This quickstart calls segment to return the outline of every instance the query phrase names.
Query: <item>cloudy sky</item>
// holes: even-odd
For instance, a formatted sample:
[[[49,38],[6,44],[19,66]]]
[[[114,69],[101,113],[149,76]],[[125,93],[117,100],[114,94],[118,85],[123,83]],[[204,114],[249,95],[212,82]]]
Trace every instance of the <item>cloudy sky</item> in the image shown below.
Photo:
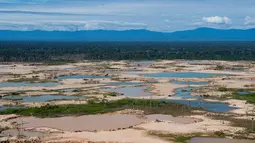
[[[70,31],[77,30],[92,30],[99,29],[116,30],[139,29],[146,29],[154,31],[176,31],[199,28],[200,27],[208,27],[224,29],[229,29],[233,28],[238,29],[242,29],[255,28],[255,0],[0,0],[0,30],[66,30]]]

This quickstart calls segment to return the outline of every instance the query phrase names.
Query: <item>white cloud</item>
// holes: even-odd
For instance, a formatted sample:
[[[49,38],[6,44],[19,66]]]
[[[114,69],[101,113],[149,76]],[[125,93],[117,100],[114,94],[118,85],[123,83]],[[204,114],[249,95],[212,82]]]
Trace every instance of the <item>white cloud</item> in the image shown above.
[[[255,24],[255,18],[249,17],[251,16],[246,16],[245,19],[244,24],[247,25],[251,25]]]
[[[213,16],[211,17],[205,17],[201,18],[204,19],[202,20],[208,23],[215,24],[231,24],[232,22],[230,18],[225,16],[223,17],[217,16]]]
[[[171,20],[165,19],[164,22],[169,23],[170,21]]]
[[[136,29],[146,29],[147,27],[147,25],[143,23],[132,23],[128,22],[114,21],[105,21],[97,20],[93,20],[91,21],[86,21],[84,24],[85,31],[86,30],[95,30],[99,29],[110,30],[119,30]]]
[[[245,0],[245,2],[238,0],[215,0],[211,1],[207,0],[161,0],[157,1],[153,0],[130,0],[126,1],[122,0],[0,0],[0,29],[14,29],[18,30],[29,29],[55,30],[90,29],[111,29],[118,28],[115,30],[126,29],[140,29],[144,28],[149,30],[164,31],[175,31],[191,29],[202,27],[209,27],[225,29],[234,28],[238,28],[243,29],[253,25],[254,28],[254,21],[247,17],[246,22],[244,18],[248,16],[255,18],[254,9],[251,5],[255,5],[255,0]],[[239,7],[239,12],[236,12],[236,7]],[[211,8],[216,6],[217,10]]]
[[[139,29],[146,29],[147,25],[143,23],[135,23],[119,21],[110,21],[98,20],[78,21],[67,20],[57,21],[41,22],[42,21],[25,22],[13,21],[11,24],[7,21],[1,21],[0,19],[0,29],[3,30],[8,30],[6,29],[13,30],[43,30],[50,31],[54,30],[63,31],[67,31],[86,30],[100,30],[98,29],[107,30],[120,30]]]

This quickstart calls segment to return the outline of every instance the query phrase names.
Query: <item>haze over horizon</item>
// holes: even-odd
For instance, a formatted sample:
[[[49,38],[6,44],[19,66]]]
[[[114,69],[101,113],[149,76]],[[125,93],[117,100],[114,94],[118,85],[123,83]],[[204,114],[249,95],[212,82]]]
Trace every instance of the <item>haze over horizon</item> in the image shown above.
[[[246,29],[255,28],[255,15],[254,11],[255,7],[255,0],[223,0],[216,0],[212,1],[206,0],[160,0],[156,1],[152,0],[127,0],[71,0],[0,0],[0,30],[10,30],[27,31],[36,30],[55,31],[53,30],[62,31],[97,30],[117,30],[144,29],[152,31],[168,32],[189,30],[204,27],[220,29]]]

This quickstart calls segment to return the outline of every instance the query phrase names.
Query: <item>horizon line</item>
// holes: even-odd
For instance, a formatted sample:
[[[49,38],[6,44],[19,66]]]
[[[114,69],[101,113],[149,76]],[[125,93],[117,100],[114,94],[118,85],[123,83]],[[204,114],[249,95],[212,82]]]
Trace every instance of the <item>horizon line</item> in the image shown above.
[[[214,28],[208,27],[201,27],[197,28],[184,30],[170,31],[157,31],[146,29],[125,29],[121,30],[115,29],[116,30],[112,29],[113,30],[107,29],[100,29],[84,30],[39,30],[41,29],[35,30],[16,30],[0,29],[0,31],[13,31],[18,32],[16,31],[23,32],[32,32],[36,31],[51,32],[77,32],[94,31],[116,31],[120,32],[131,31],[145,31],[161,33],[172,33],[176,32],[191,31],[202,29],[220,30],[222,31],[235,30],[240,30],[244,31],[249,30],[254,30],[255,28],[239,29],[235,28],[225,29]]]

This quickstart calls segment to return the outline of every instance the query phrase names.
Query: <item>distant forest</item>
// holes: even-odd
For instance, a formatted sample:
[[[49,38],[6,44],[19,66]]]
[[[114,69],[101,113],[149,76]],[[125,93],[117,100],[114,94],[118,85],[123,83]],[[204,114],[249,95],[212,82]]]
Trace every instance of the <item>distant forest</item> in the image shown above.
[[[206,60],[255,60],[255,42],[86,42],[18,42],[0,42],[0,62],[41,62],[64,61],[92,60],[145,60],[168,59],[170,60],[175,59]]]

